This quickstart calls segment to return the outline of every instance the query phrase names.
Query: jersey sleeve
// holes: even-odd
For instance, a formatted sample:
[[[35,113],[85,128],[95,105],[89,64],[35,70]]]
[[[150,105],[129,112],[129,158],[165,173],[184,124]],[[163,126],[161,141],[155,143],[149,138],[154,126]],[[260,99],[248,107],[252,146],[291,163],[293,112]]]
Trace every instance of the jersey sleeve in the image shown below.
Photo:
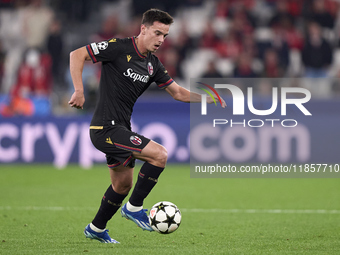
[[[122,45],[118,39],[112,38],[112,39],[105,41],[104,41],[97,43],[92,43],[86,46],[87,51],[91,58],[93,63],[108,61],[111,61],[115,59],[120,51],[121,51]]]
[[[156,83],[159,88],[163,89],[170,85],[174,81],[170,76],[167,71],[164,67],[162,63],[156,58],[157,63],[157,67],[158,67],[153,81]]]

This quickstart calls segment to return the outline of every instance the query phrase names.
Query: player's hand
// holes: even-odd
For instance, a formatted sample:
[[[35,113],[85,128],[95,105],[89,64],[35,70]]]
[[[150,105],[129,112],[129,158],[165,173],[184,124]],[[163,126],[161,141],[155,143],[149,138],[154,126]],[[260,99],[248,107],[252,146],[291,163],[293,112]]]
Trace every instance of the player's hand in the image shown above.
[[[221,97],[220,96],[221,102],[221,107],[224,108],[227,106],[227,105],[223,98]],[[207,103],[209,104],[214,103],[214,101],[211,97],[207,97]],[[218,102],[219,102],[219,98],[216,96],[214,96],[215,101]]]
[[[84,94],[81,92],[77,92],[77,91],[73,93],[71,98],[69,102],[68,103],[70,106],[78,109],[83,109],[83,107],[85,100]]]
[[[227,105],[225,101],[221,96],[220,98],[222,103],[221,107],[222,105],[222,108],[225,108]]]

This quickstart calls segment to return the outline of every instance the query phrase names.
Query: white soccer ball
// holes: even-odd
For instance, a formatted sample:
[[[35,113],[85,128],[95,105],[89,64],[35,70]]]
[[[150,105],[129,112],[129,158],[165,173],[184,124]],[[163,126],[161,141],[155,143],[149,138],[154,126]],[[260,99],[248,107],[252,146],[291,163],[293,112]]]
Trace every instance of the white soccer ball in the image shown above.
[[[164,201],[156,203],[152,208],[151,208],[149,216],[149,221],[150,225],[156,232],[164,234],[168,234],[174,232],[179,226],[181,222],[181,213],[177,206],[174,204],[170,202]]]

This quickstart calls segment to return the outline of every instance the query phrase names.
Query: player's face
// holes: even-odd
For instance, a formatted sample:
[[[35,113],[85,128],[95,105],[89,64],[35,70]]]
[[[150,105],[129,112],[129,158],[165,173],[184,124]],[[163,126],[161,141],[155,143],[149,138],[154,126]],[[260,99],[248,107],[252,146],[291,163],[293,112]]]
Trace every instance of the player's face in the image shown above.
[[[170,25],[167,25],[157,21],[156,21],[150,26],[145,26],[141,28],[144,29],[145,35],[145,45],[147,50],[151,52],[154,52],[158,50],[158,49],[164,41],[169,32]]]

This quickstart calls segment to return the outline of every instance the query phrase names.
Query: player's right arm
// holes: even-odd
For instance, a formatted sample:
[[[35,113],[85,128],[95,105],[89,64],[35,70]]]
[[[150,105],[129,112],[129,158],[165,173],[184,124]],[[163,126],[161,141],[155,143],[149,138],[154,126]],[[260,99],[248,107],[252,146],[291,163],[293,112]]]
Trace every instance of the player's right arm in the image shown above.
[[[84,88],[82,78],[82,74],[84,66],[85,61],[90,61],[91,59],[88,52],[85,47],[82,47],[75,50],[70,53],[70,71],[73,84],[75,90],[69,102],[67,103],[72,107],[74,107],[78,109],[83,109],[83,106],[85,101],[84,92]]]

